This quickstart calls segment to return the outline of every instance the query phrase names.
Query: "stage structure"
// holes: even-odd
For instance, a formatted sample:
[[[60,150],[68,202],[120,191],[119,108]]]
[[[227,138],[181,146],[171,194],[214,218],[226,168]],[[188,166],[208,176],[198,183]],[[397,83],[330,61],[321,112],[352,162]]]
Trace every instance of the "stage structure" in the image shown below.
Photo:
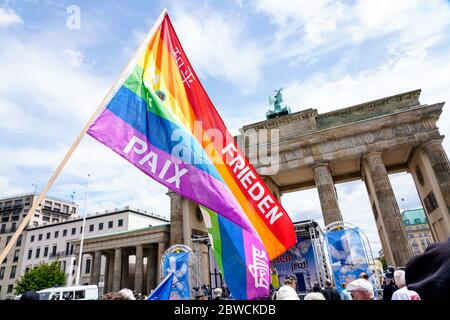
[[[295,274],[297,278],[297,293],[304,295],[311,291],[316,282],[323,286],[327,278],[330,278],[330,273],[324,246],[323,234],[317,222],[313,220],[307,220],[294,223],[297,237],[297,244],[291,248],[281,256],[271,261],[271,266],[275,269],[278,276],[278,281],[281,286],[286,276],[291,274]]]

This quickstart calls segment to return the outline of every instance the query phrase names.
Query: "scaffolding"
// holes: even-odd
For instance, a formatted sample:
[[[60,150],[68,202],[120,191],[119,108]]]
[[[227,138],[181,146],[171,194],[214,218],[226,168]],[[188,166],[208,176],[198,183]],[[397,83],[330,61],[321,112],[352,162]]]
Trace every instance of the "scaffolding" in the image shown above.
[[[294,225],[297,237],[311,239],[311,244],[313,249],[314,259],[316,263],[316,280],[321,284],[319,285],[324,286],[325,280],[330,278],[330,271],[327,259],[327,255],[325,253],[324,248],[323,233],[319,225],[316,221],[312,220],[307,220],[305,221],[295,222]]]
[[[208,245],[208,254],[210,245],[208,236],[202,236],[192,235],[191,240],[193,248],[192,274],[193,281],[192,286],[194,288],[200,288],[202,284],[201,282],[202,266],[202,254],[201,245]]]
[[[324,285],[326,279],[331,279],[331,274],[328,261],[328,257],[324,248],[324,242],[323,233],[318,223],[313,220],[307,220],[294,223],[295,230],[298,238],[310,239],[316,264],[315,277],[322,287]],[[202,252],[201,245],[206,245],[208,249],[209,281],[209,287],[211,288],[220,287],[223,283],[223,279],[212,255],[210,240],[208,236],[192,235],[191,240],[192,246],[190,264],[190,269],[192,272],[192,284],[193,292],[199,290],[203,284],[201,283],[202,261]],[[313,275],[311,274],[306,274],[307,280]]]

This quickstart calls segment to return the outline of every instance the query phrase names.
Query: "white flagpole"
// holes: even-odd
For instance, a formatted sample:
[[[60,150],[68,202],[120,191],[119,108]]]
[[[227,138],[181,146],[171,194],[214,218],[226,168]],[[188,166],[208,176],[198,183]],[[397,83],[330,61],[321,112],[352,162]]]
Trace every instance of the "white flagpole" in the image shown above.
[[[153,26],[150,30],[133,57],[130,60],[119,76],[116,81],[107,93],[99,105],[77,137],[67,153],[56,169],[43,189],[27,214],[24,218],[9,242],[0,254],[0,264],[1,264],[15,244],[19,236],[28,224],[35,212],[42,203],[47,193],[71,156],[88,130],[90,126],[97,116],[109,102],[118,90],[126,78],[130,73],[140,55],[146,47],[151,38],[164,18],[167,14],[167,9],[164,9]]]
[[[88,174],[87,179],[86,187],[85,204],[85,213],[83,219],[82,228],[82,232],[80,244],[80,249],[78,262],[77,266],[76,281],[74,285],[79,286],[80,275],[81,271],[82,259],[82,254],[85,231],[85,227],[87,214],[88,191],[89,185],[89,180],[90,174]]]

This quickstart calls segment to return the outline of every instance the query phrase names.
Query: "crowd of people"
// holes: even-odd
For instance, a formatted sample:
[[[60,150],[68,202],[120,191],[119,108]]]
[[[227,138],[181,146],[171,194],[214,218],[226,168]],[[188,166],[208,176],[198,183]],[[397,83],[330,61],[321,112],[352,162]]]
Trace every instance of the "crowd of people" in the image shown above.
[[[318,283],[313,284],[312,292],[305,295],[303,300],[327,300],[331,301],[344,300],[450,300],[450,237],[447,241],[430,244],[423,254],[412,257],[405,267],[397,270],[393,267],[389,266],[381,277],[374,271],[369,275],[363,272],[358,278],[348,283],[337,284],[342,286],[337,290],[332,281],[328,279],[324,281],[323,287]],[[266,299],[281,300],[301,300],[297,291],[297,278],[294,274],[286,276],[283,285],[276,291],[271,290],[271,295]],[[204,285],[200,288],[195,288],[195,300],[230,300],[234,299],[228,288],[225,284],[220,287],[211,289],[209,285]],[[108,292],[101,297],[102,300],[146,300],[146,296],[125,288],[117,292]],[[32,291],[28,291],[21,296],[20,300],[39,300],[39,293]]]
[[[204,284],[201,291],[197,290],[196,291],[195,300],[232,300],[234,299],[227,285],[225,284],[224,284],[220,287],[215,288],[211,289],[209,285]]]
[[[405,271],[401,270],[397,270],[393,272],[393,278],[386,278],[386,283],[382,286],[381,295],[378,291],[376,286],[374,286],[374,282],[369,281],[370,277],[365,273],[361,273],[359,278],[347,284],[343,283],[340,292],[334,287],[332,281],[326,278],[323,289],[319,283],[315,283],[311,292],[305,295],[303,300],[326,300],[330,301],[349,300],[421,300],[418,293],[407,288],[405,280]],[[273,300],[300,300],[296,290],[297,282],[295,275],[288,275],[285,280],[283,286],[272,295]],[[391,272],[387,270],[387,275]]]
[[[363,272],[359,276],[359,278],[347,283],[337,284],[342,286],[338,292],[329,279],[325,280],[323,289],[319,283],[315,283],[311,292],[304,297],[304,300],[381,300],[385,301],[396,300],[450,300],[450,237],[447,241],[430,244],[423,254],[414,256],[410,259],[405,268],[400,268],[397,270],[391,266],[387,268],[382,277],[379,277],[373,269],[371,276]],[[279,290],[272,295],[272,299],[277,300],[298,300],[300,299],[296,291],[297,285],[297,280],[295,275],[288,275],[285,279],[284,284]]]

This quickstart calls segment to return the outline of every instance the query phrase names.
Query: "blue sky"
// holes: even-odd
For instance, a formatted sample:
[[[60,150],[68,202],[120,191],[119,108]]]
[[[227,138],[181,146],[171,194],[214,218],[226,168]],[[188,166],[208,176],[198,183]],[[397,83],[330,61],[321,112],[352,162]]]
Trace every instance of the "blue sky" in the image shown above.
[[[74,139],[163,9],[167,8],[185,50],[208,93],[231,131],[236,134],[242,125],[262,120],[268,107],[268,96],[283,85],[285,102],[294,111],[311,108],[324,112],[419,88],[423,89],[420,102],[428,104],[450,100],[450,4],[446,1],[397,0],[393,1],[349,1],[305,0],[283,1],[65,1],[31,0],[27,1],[0,1],[0,196],[33,191],[32,184],[38,179],[40,190]],[[49,193],[68,199],[74,190],[77,202],[83,205],[86,176],[90,172],[89,212],[131,205],[169,216],[169,198],[164,195],[166,190],[90,137],[86,136]],[[344,219],[358,225],[367,233],[375,251],[381,249],[366,191],[361,181],[336,185]],[[322,225],[319,200],[315,189],[283,195],[282,202],[294,220],[317,218]],[[391,175],[391,181],[402,209],[418,207],[420,203],[411,177],[406,174]],[[80,29],[69,29],[66,21],[71,17],[66,8],[74,4],[81,10]],[[450,128],[450,107],[446,106],[438,124],[442,133],[448,135]],[[446,137],[444,145],[449,153],[450,143]]]

